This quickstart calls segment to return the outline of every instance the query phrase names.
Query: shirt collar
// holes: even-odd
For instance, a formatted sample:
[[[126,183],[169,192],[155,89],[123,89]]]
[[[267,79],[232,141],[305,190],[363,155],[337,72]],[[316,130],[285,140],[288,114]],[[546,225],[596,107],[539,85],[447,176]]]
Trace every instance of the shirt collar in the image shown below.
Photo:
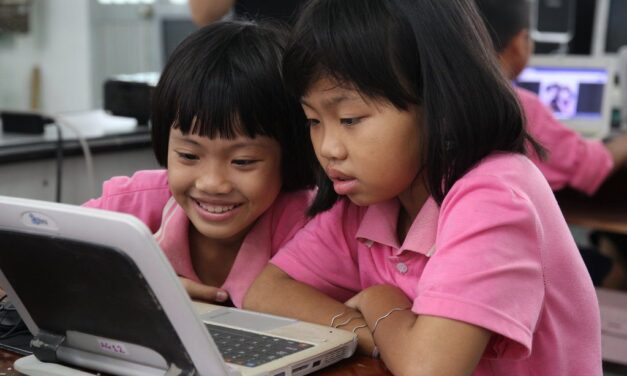
[[[174,197],[170,197],[163,210],[160,229],[154,235],[159,245],[170,262],[177,274],[197,282],[200,281],[192,265],[189,244],[189,219],[184,211],[176,202]]]
[[[439,208],[433,198],[429,197],[422,207],[420,211],[410,227],[403,244],[399,244],[397,233],[398,216],[400,209],[400,202],[396,199],[376,204],[370,205],[363,217],[356,234],[357,239],[368,246],[375,242],[395,249],[397,255],[406,250],[430,256],[434,251],[433,247],[435,243],[439,213]]]
[[[231,300],[236,306],[241,307],[245,293],[255,278],[267,263],[271,256],[272,250],[272,210],[267,210],[257,221],[249,231],[244,240],[229,274],[221,287],[229,292]],[[183,209],[177,204],[172,196],[163,208],[161,226],[154,236],[173,267],[177,275],[190,279],[197,282],[201,282],[193,266],[189,246],[189,231],[190,221]]]

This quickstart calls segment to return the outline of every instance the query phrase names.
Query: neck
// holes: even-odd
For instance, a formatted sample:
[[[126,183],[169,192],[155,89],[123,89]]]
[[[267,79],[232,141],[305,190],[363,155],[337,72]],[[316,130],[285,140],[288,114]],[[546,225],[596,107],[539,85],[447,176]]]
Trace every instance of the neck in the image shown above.
[[[401,243],[403,241],[413,222],[416,218],[422,207],[429,197],[429,194],[423,180],[422,175],[418,175],[408,189],[399,195],[398,198],[401,204],[401,208],[399,215],[397,229],[397,234]]]
[[[217,239],[209,238],[198,232],[194,226],[190,224],[189,240],[190,246],[190,255],[193,267],[201,281],[207,285],[219,287],[226,280],[247,232],[230,239]]]

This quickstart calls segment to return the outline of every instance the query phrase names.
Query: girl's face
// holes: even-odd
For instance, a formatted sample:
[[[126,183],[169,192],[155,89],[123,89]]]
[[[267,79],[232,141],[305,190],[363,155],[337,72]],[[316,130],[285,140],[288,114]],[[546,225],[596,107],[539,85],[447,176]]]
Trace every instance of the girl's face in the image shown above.
[[[409,190],[417,175],[420,167],[419,120],[418,107],[410,107],[408,111],[400,111],[390,103],[366,101],[357,91],[340,87],[333,81],[324,78],[314,83],[301,101],[310,125],[310,134],[317,158],[332,181],[336,192],[340,195],[345,195],[358,205],[368,205],[384,201],[402,195]]]
[[[281,154],[280,144],[273,138],[258,136],[254,139],[242,136],[232,140],[218,138],[212,139],[191,134],[185,135],[173,128],[170,133],[168,149],[168,178],[171,191],[178,204],[183,208],[196,230],[206,237],[223,241],[237,240],[244,236],[256,219],[269,208],[279,193],[282,185],[280,168]]]

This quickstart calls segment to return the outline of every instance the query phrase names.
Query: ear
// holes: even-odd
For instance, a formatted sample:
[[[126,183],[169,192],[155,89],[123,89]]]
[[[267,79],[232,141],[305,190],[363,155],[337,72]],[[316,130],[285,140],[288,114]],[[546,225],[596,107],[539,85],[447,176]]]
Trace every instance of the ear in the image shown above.
[[[522,29],[510,39],[509,43],[504,48],[499,55],[503,67],[507,76],[511,79],[515,79],[525,67],[533,50],[533,43],[530,37],[528,29]]]

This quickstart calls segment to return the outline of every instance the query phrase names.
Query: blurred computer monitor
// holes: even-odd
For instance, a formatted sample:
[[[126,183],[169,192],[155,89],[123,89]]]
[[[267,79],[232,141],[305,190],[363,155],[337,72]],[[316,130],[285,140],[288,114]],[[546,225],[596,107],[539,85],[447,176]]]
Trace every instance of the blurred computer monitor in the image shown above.
[[[156,49],[158,52],[157,60],[162,70],[165,64],[172,53],[176,48],[185,38],[199,28],[193,23],[188,6],[175,4],[157,4],[154,8],[154,22],[156,29],[157,41],[158,45]]]
[[[534,40],[540,42],[566,44],[573,38],[575,25],[576,0],[536,0],[531,3],[531,35]]]
[[[597,58],[565,56],[535,56],[527,67],[516,80],[517,85],[537,94],[542,102],[551,109],[556,118],[587,138],[601,139],[609,134],[612,114],[611,93],[615,71],[613,60],[608,58]]]
[[[609,54],[612,55],[617,53],[621,46],[627,45],[627,0],[597,0],[597,5],[595,13],[595,22],[592,49],[593,55],[600,56]]]
[[[621,102],[620,113],[621,111],[621,122],[620,126],[622,130],[627,130],[627,45],[619,48],[618,58],[617,60],[620,92]]]

